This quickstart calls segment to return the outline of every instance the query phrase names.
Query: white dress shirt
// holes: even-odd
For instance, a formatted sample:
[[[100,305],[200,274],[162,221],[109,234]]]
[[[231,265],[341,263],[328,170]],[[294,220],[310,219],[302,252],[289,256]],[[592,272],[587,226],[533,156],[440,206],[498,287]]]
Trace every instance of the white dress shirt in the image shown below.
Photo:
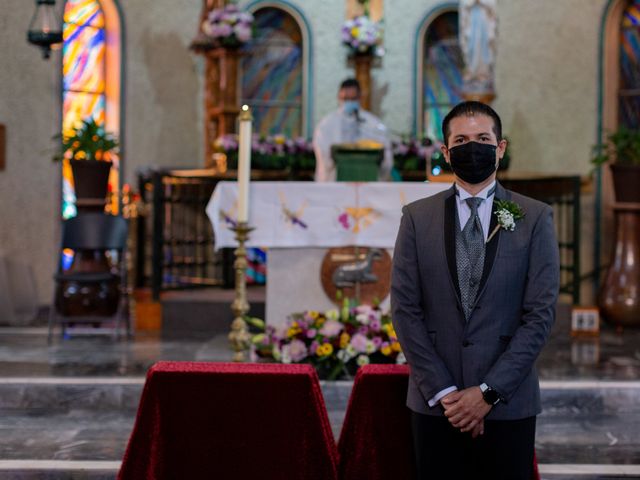
[[[486,241],[488,237],[491,220],[492,207],[496,182],[494,181],[478,193],[475,197],[484,199],[478,207],[478,215],[480,219],[485,240]],[[457,193],[456,198],[457,212],[461,231],[464,227],[471,216],[471,210],[466,201],[469,198],[474,196],[456,184]],[[429,407],[433,407],[439,403],[441,399],[450,393],[457,390],[457,386],[450,386],[438,392],[435,396],[428,400]]]

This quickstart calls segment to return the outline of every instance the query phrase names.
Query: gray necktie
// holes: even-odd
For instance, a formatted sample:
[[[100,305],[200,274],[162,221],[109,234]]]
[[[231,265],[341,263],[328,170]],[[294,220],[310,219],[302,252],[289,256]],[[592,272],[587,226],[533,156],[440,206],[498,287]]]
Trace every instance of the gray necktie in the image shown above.
[[[477,295],[480,281],[483,272],[485,253],[485,245],[484,236],[480,219],[478,213],[478,208],[483,199],[476,197],[470,197],[465,200],[471,211],[471,215],[464,227],[461,233],[463,242],[467,255],[458,259],[463,274],[460,279],[460,289],[462,304],[465,311],[465,318],[469,318]]]

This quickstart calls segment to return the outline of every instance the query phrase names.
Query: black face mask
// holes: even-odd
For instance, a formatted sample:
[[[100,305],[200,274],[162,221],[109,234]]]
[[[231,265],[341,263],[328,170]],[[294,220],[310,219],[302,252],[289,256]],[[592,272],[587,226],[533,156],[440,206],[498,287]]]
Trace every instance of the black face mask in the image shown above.
[[[449,152],[451,168],[460,179],[470,184],[477,184],[482,182],[488,178],[496,169],[496,146],[489,144],[472,141],[461,145],[450,148]]]

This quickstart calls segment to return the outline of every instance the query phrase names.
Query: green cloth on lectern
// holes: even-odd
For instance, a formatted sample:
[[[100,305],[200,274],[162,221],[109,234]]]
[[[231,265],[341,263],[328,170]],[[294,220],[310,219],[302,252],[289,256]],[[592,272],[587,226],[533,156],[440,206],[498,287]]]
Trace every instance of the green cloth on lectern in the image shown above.
[[[384,152],[384,148],[371,148],[351,147],[343,145],[334,145],[331,149],[331,154],[336,166],[337,177],[337,181],[361,182],[372,181],[377,181],[379,174],[379,167],[383,160]]]

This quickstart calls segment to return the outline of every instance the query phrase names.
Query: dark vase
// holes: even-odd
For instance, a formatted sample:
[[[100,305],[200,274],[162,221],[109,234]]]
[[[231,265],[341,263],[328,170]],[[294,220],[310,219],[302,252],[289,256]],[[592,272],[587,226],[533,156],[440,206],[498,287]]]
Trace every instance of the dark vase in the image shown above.
[[[615,221],[615,245],[610,266],[607,271],[599,296],[599,305],[604,320],[613,325],[620,327],[640,327],[640,204],[614,207]]]
[[[71,164],[74,180],[75,195],[78,200],[102,200],[104,205],[107,196],[109,176],[112,162],[106,161],[95,161],[71,160]]]
[[[612,163],[610,166],[613,178],[615,196],[616,202],[635,203],[640,203],[640,188],[637,187],[640,185],[640,165],[629,165]]]

